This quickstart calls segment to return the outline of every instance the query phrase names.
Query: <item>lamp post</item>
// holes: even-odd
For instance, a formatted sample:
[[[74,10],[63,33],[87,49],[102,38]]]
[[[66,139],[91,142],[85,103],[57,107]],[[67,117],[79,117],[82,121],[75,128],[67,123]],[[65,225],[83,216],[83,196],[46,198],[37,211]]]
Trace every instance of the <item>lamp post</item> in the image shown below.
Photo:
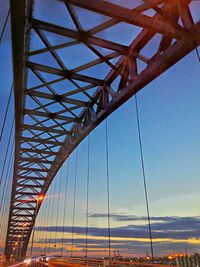
[[[41,195],[37,197],[36,200],[36,205],[34,218],[33,223],[33,229],[32,238],[31,245],[30,254],[30,258],[32,258],[33,246],[34,241],[35,229],[35,223],[38,211],[39,205],[42,201],[44,198],[45,197]]]

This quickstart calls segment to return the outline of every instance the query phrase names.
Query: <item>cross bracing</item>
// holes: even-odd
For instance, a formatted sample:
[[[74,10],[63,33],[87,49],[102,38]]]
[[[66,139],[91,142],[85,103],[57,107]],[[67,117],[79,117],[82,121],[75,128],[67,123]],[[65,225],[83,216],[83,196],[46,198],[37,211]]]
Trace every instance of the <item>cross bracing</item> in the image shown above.
[[[25,254],[35,218],[36,199],[39,194],[46,194],[49,186],[62,164],[79,143],[101,122],[128,99],[200,45],[200,23],[197,18],[193,6],[197,1],[181,0],[145,0],[130,7],[126,7],[124,1],[112,3],[108,1],[78,0],[59,0],[45,1],[46,9],[37,16],[37,11],[40,1],[24,0],[11,0],[11,16],[13,59],[15,102],[16,134],[15,141],[15,157],[14,174],[6,248],[6,255],[8,260],[12,252],[12,245],[16,240],[18,235],[23,231],[22,256]],[[51,3],[56,10],[57,5],[66,17],[53,19],[47,14]],[[22,229],[25,223],[27,228]]]

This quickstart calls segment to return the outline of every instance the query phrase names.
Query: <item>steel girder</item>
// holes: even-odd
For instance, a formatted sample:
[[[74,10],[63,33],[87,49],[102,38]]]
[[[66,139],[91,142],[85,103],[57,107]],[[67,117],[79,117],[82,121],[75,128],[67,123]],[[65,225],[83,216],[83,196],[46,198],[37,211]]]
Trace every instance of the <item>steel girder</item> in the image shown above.
[[[33,4],[32,0],[11,0],[11,15],[15,103],[16,133],[15,162],[13,184],[5,254],[8,260],[12,252],[12,245],[16,240],[18,235],[23,231],[23,236],[21,252],[24,258],[35,218],[36,198],[39,194],[46,194],[49,186],[61,166],[78,144],[99,124],[110,114],[132,96],[194,49],[200,45],[200,22],[193,20],[191,9],[192,1],[186,0],[144,0],[142,4],[135,6],[131,9],[104,1],[83,0],[55,0],[56,4],[62,5],[75,27],[50,22],[44,19],[35,18],[32,14]],[[119,36],[117,42],[112,36],[112,29],[119,24],[130,26],[139,30],[128,45]],[[94,57],[88,56],[88,60],[83,63],[76,59],[78,65],[74,67],[67,66],[65,58],[69,56],[78,45],[92,53]],[[85,29],[79,16],[85,12],[97,16],[97,22],[102,15],[104,21]],[[34,40],[35,36],[44,45],[32,50],[31,45]],[[151,56],[144,52],[149,43],[156,49]],[[54,61],[53,65],[47,60],[42,60],[42,55],[48,55]],[[56,43],[51,36],[63,39]],[[110,31],[109,36],[104,37],[105,31]],[[102,78],[103,68],[107,72]],[[25,222],[27,229],[22,229]],[[64,54],[60,53],[64,48]],[[80,54],[80,58],[84,55]]]

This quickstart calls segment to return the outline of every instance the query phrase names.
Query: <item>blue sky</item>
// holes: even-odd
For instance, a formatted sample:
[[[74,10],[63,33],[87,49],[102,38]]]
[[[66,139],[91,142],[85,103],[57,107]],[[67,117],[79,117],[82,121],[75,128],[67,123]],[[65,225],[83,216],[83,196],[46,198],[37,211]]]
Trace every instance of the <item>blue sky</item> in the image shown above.
[[[198,103],[200,98],[199,87],[200,80],[199,75],[200,67],[195,53],[193,52],[155,81],[150,84],[138,94],[146,171],[151,214],[154,217],[176,216],[181,219],[174,222],[178,230],[180,226],[184,232],[192,232],[190,238],[181,233],[182,239],[175,242],[161,237],[162,240],[155,241],[155,254],[165,254],[186,249],[191,253],[199,250],[199,237],[191,221],[194,216],[199,216],[199,166],[198,162],[200,149],[199,142],[199,131],[200,120],[198,115],[200,111]],[[115,214],[141,216],[146,216],[139,152],[134,99],[131,99],[108,118],[109,146],[109,159],[111,212]],[[90,187],[89,210],[91,214],[99,213],[105,215],[107,211],[106,205],[106,173],[105,150],[105,121],[90,134]],[[77,200],[75,220],[75,226],[85,227],[87,158],[87,140],[83,140],[78,149],[78,171]],[[66,223],[69,227],[66,231],[66,244],[70,243],[70,226],[72,223],[73,183],[74,179],[75,157],[74,152],[70,157],[70,169],[68,193],[68,202],[66,206],[67,214]],[[149,252],[148,237],[147,233],[145,242],[137,240],[133,241],[123,240],[121,247],[129,248],[134,255],[140,255],[144,249]],[[103,216],[96,217],[90,216],[89,221],[90,227],[107,228],[107,219]],[[52,225],[62,226],[62,219],[64,208],[62,203],[54,203],[55,207],[60,207],[59,224],[54,217]],[[130,222],[125,221],[117,221],[112,218],[111,223],[112,228],[129,226]],[[188,217],[188,226],[182,225],[182,217]],[[78,246],[84,246],[84,233],[81,237],[83,245],[77,238]],[[46,225],[41,216],[38,226]],[[66,178],[66,168],[64,164],[62,177]],[[60,197],[64,200],[64,188]],[[142,221],[143,226],[147,228],[146,222]],[[104,244],[105,248],[107,243],[105,236]],[[58,200],[58,194],[53,199]],[[57,234],[58,242],[61,237]],[[168,225],[164,223],[161,228]],[[138,222],[134,223],[138,228]],[[51,232],[54,238],[55,233]],[[80,234],[76,237],[80,239]],[[119,249],[122,254],[123,249]]]
[[[170,217],[174,224],[190,231],[195,228],[199,221],[200,210],[199,206],[200,192],[199,194],[200,181],[199,177],[200,173],[199,163],[200,147],[199,143],[200,129],[200,66],[196,53],[192,52],[170,69],[138,93],[145,165],[151,214],[153,218],[162,217]],[[112,216],[111,225],[112,229],[123,227],[129,229],[131,224],[147,228],[146,221],[140,217],[146,216],[146,209],[144,199],[144,193],[136,123],[135,104],[133,97],[108,118],[109,163],[110,185],[110,205],[111,213],[115,215],[138,216],[138,221],[117,220]],[[107,220],[103,214],[107,213],[106,191],[105,121],[90,134],[90,186],[89,209],[90,213],[89,222],[91,228],[107,228]],[[52,197],[47,199],[42,208],[38,219],[37,226],[53,226],[62,226],[64,209],[66,209],[66,214],[65,226],[70,227],[72,223],[72,212],[75,159],[74,151],[70,157],[69,170],[69,178],[67,204],[64,203],[65,195],[65,183],[67,166],[66,162],[62,169],[62,175],[57,175],[52,186],[56,185],[56,190]],[[85,227],[86,195],[87,160],[87,138],[80,145],[78,150],[77,201],[76,205],[75,226],[80,227]],[[8,25],[0,49],[0,97],[0,103],[6,102],[12,81],[12,62],[10,40],[10,29]],[[191,251],[198,251],[200,243],[200,237],[195,230],[190,237],[184,236],[173,243],[173,236],[167,242],[163,236],[155,244],[155,253],[168,253],[172,250],[180,251],[185,248]],[[133,253],[138,254],[149,251],[148,235],[145,231],[146,240],[140,231],[141,237],[137,240],[121,240],[122,244],[118,244],[122,252],[124,247],[129,248]],[[50,6],[46,15],[46,21],[62,24],[65,15],[59,7]],[[84,57],[80,59],[81,45],[72,51],[76,58],[68,56],[67,62],[74,67],[84,61]],[[44,6],[43,1],[36,1],[35,16],[41,19]],[[55,215],[52,221],[43,215],[47,206],[50,213],[59,208],[58,222]],[[130,33],[137,34],[138,28],[133,29],[129,26],[127,32],[123,33],[124,43],[129,43]],[[125,25],[114,28],[113,40],[122,42],[118,35]],[[5,110],[5,105],[0,105],[0,112],[1,120]],[[35,42],[33,37],[32,49],[40,47],[39,42]],[[84,239],[84,234],[77,231],[76,238]],[[68,227],[64,238],[70,239],[70,231]],[[37,231],[36,240],[41,240],[41,231]],[[62,41],[57,37],[48,36],[55,42]],[[95,19],[85,22],[85,28],[90,23],[96,23]],[[168,220],[164,218],[161,226],[168,225]],[[61,179],[61,195],[59,199],[59,179]],[[7,10],[6,3],[0,2],[0,6]],[[72,22],[67,20],[68,28],[73,28]],[[82,20],[85,15],[79,9],[79,13]],[[2,25],[3,17],[0,12],[0,25]],[[7,129],[11,121],[11,114],[7,123]],[[57,239],[61,238],[61,233],[57,233]],[[60,54],[65,55],[65,50],[61,50]],[[186,217],[187,224],[182,225]],[[195,223],[194,228],[189,218]],[[102,242],[106,243],[105,235]],[[189,242],[193,237],[195,242]],[[175,215],[180,219],[174,220]],[[98,18],[102,21],[107,18]],[[150,47],[147,52],[152,52]],[[91,74],[97,70],[91,70]],[[99,217],[92,214],[100,214]],[[49,232],[45,238],[49,238]],[[55,231],[51,235],[55,237]],[[54,15],[59,13],[59,17]],[[91,54],[89,59],[93,59]],[[119,239],[123,237],[119,235]]]

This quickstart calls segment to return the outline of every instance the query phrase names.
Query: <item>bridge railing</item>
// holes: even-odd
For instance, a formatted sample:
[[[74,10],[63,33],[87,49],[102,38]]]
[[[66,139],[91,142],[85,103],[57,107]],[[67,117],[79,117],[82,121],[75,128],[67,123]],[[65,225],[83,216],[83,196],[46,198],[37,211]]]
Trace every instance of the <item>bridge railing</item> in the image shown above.
[[[49,261],[49,265],[53,267],[53,266],[57,266],[80,267],[89,266],[94,267],[92,266],[105,267],[124,267],[128,266],[145,267],[173,267],[170,265],[158,264],[154,263],[150,263],[134,262],[122,260],[104,259],[84,258],[51,258]]]

